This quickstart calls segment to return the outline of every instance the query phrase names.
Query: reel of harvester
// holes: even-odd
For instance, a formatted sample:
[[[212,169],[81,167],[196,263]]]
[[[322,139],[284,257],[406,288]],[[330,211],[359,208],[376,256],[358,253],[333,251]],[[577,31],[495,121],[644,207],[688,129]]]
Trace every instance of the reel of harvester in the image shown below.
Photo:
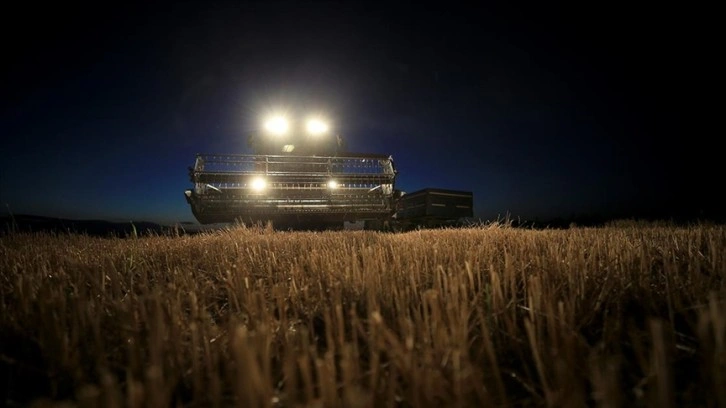
[[[195,217],[202,224],[226,222],[263,223],[272,221],[273,225],[342,226],[344,221],[375,221],[384,222],[390,218],[395,210],[395,205],[392,200],[396,173],[391,156],[371,154],[349,154],[338,156],[249,155],[197,154],[194,166],[188,169],[193,188],[185,191],[185,195]]]

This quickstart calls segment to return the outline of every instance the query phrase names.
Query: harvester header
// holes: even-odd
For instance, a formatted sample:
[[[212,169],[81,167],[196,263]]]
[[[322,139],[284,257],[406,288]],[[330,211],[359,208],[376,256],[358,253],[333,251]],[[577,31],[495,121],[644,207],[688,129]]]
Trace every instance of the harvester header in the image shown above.
[[[195,216],[201,223],[238,222],[259,222],[270,221],[286,224],[298,222],[333,223],[362,220],[384,220],[389,218],[396,209],[392,200],[396,173],[393,160],[390,156],[373,154],[349,154],[338,156],[247,155],[198,154],[193,167],[188,170],[194,188],[184,192]]]

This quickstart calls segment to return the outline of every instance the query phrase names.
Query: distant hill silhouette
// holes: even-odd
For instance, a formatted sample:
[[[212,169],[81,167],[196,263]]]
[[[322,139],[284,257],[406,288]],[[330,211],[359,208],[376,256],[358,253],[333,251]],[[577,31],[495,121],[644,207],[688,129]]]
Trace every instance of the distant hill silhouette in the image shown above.
[[[174,227],[164,226],[156,223],[143,221],[137,222],[114,222],[102,220],[75,220],[24,214],[0,216],[0,234],[4,234],[12,231],[17,232],[45,232],[85,234],[95,236],[113,236],[122,237],[131,236],[135,233],[140,236],[152,233],[160,234],[169,232]]]

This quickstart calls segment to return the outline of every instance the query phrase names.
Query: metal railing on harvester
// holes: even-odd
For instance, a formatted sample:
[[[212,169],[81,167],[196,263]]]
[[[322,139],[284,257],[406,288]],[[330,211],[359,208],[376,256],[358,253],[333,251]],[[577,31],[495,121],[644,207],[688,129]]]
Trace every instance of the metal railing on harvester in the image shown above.
[[[194,213],[201,222],[216,222],[229,221],[240,218],[261,221],[289,216],[316,215],[321,219],[336,220],[379,219],[388,216],[395,210],[392,200],[396,171],[391,156],[370,154],[335,156],[247,155],[198,154],[193,167],[189,169],[190,178],[194,186],[192,190],[187,190],[186,195]]]

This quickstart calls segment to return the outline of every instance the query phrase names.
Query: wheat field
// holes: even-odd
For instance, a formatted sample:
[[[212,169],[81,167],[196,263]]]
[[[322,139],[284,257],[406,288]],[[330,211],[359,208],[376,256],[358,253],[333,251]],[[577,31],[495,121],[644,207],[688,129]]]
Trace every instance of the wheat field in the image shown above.
[[[463,229],[425,230],[396,234],[365,231],[284,232],[240,226],[196,235],[168,235],[98,238],[77,234],[10,233],[0,237],[0,395],[7,406],[160,407],[243,407],[604,406],[726,406],[726,227],[717,225],[682,226],[622,223],[604,227],[555,230],[516,229],[499,224]]]

